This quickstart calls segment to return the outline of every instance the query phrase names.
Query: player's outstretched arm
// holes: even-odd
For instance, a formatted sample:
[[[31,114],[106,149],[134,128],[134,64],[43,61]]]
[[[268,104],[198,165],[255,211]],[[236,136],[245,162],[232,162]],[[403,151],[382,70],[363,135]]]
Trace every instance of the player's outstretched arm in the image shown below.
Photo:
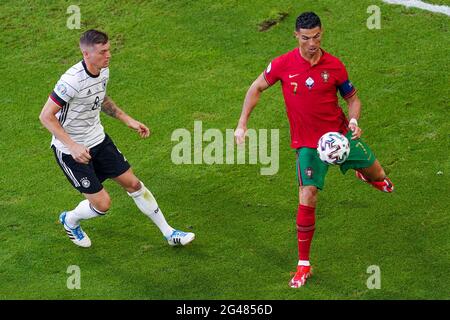
[[[352,132],[353,132],[352,136],[352,140],[360,138],[362,134],[362,132],[361,128],[359,128],[357,120],[358,121],[359,120],[361,109],[361,104],[360,100],[357,95],[358,94],[354,94],[354,95],[347,99],[345,99],[347,103],[349,111],[349,120],[350,118],[349,127]]]
[[[142,138],[146,138],[150,135],[150,131],[148,127],[138,121],[137,121],[128,115],[116,105],[114,101],[110,97],[106,96],[105,97],[102,104],[101,110],[106,114],[114,118],[118,119],[124,123],[130,128],[138,132]]]
[[[241,114],[235,133],[236,143],[240,144],[245,141],[245,136],[247,129],[247,123],[251,113],[257,104],[259,100],[261,93],[270,86],[265,79],[262,73],[252,84],[248,90],[244,100],[243,108]]]
[[[61,108],[51,99],[49,97],[41,112],[39,118],[42,124],[60,141],[69,149],[74,160],[80,163],[88,163],[91,158],[89,153],[89,149],[84,146],[79,144],[72,140],[62,127],[59,121],[55,116]]]

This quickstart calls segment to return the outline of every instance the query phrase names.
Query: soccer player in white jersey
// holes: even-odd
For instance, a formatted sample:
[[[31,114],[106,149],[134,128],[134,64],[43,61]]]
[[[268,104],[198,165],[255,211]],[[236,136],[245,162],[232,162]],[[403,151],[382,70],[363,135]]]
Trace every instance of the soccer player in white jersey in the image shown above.
[[[95,30],[88,30],[80,37],[80,48],[84,59],[73,66],[62,75],[43,108],[39,118],[41,122],[53,135],[51,145],[58,164],[69,181],[86,199],[82,201],[73,210],[60,213],[60,221],[72,242],[81,247],[91,247],[91,241],[80,225],[80,221],[101,216],[107,212],[111,204],[110,196],[102,185],[103,181],[110,178],[120,184],[134,201],[139,209],[155,223],[171,246],[188,244],[195,239],[194,233],[178,231],[168,224],[153,195],[134,174],[128,162],[105,132],[100,120],[100,111],[121,121],[145,139],[150,135],[149,129],[143,124],[129,116],[116,105],[113,100],[106,95],[106,89],[109,79],[110,44],[105,33]]]

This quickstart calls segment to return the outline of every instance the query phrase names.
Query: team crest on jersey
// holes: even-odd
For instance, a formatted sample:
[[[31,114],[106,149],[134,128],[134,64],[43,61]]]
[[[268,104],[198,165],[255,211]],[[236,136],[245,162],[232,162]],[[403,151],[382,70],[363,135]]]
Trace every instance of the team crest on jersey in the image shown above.
[[[87,177],[85,177],[80,180],[81,184],[84,188],[89,188],[91,184]]]
[[[106,81],[107,83],[106,78],[103,78],[102,81],[103,90],[105,90],[106,86]]]
[[[329,78],[329,75],[327,71],[323,71],[321,74],[321,76],[324,82],[327,83]]]
[[[270,73],[271,69],[271,64],[270,62],[266,70],[266,73]]]
[[[61,95],[65,95],[67,91],[67,87],[62,83],[60,83],[59,85],[58,83],[57,90]]]
[[[314,81],[311,77],[307,77],[309,78],[305,81],[305,85],[309,88],[307,89],[311,89],[314,85],[315,82]]]

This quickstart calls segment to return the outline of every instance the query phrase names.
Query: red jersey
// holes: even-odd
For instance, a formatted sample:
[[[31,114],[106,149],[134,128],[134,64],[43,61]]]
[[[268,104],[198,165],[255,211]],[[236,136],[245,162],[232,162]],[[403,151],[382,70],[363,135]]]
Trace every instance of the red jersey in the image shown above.
[[[319,138],[328,131],[340,132],[344,134],[348,133],[348,120],[338,103],[337,90],[346,99],[354,95],[356,90],[349,80],[345,66],[339,59],[322,50],[322,58],[313,66],[300,55],[299,47],[274,59],[263,73],[268,84],[273,85],[280,79],[290,125],[291,147],[296,149],[301,147],[316,148]]]

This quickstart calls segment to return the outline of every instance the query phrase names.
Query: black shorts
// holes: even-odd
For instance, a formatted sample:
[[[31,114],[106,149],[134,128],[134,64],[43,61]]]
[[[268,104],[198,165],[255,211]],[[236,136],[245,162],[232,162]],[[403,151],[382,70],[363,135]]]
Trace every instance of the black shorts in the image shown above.
[[[98,145],[90,149],[91,161],[87,164],[78,163],[74,160],[71,155],[63,153],[53,146],[52,147],[57,161],[69,182],[80,192],[90,194],[97,193],[103,189],[102,182],[109,178],[114,178],[126,172],[130,167],[128,162],[115,145],[108,135],[105,135],[105,139]]]

